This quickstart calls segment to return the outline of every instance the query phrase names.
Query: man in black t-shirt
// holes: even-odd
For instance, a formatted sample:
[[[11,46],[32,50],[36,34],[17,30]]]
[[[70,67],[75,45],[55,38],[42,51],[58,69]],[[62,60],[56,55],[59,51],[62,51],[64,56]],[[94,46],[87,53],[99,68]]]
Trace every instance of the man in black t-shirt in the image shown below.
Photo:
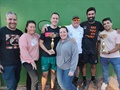
[[[19,38],[22,34],[22,32],[16,28],[17,24],[17,18],[16,13],[10,12],[9,11],[6,15],[6,19],[7,25],[1,28],[0,29],[0,73],[2,73],[2,76],[5,81],[7,86],[7,90],[15,90],[17,89],[17,85],[19,81],[20,77],[21,66],[20,57],[20,52],[18,42]]]
[[[88,8],[86,12],[87,18],[88,20],[84,22],[83,22],[79,25],[81,25],[81,28],[82,26],[84,30],[83,43],[82,41],[83,56],[83,69],[82,67],[83,75],[83,88],[87,88],[86,72],[86,64],[89,63],[91,64],[91,81],[93,82],[94,88],[98,88],[97,81],[95,78],[96,70],[96,65],[98,62],[98,55],[97,44],[97,40],[99,32],[100,31],[102,31],[104,29],[101,23],[95,20],[96,11],[94,7],[89,7],[91,8]]]
[[[41,78],[42,84],[42,90],[46,90],[45,88],[48,76],[48,73],[50,69],[51,75],[51,87],[50,87],[51,89],[49,90],[53,90],[54,88],[55,79],[56,75],[55,73],[56,69],[56,52],[55,50],[57,49],[55,49],[58,42],[60,38],[59,37],[59,29],[58,25],[59,19],[59,14],[55,12],[53,14],[52,12],[51,19],[51,25],[47,27],[47,31],[46,29],[45,32],[41,34],[40,41],[40,46],[42,49],[41,65],[42,67],[42,80]]]

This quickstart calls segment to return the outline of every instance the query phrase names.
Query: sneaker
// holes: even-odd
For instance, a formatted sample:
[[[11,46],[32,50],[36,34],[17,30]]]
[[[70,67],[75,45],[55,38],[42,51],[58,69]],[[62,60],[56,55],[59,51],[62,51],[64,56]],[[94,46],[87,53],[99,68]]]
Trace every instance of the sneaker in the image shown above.
[[[87,80],[83,80],[83,83],[82,88],[85,90],[87,90],[88,89]]]
[[[72,82],[76,88],[78,85],[78,78],[74,77]]]
[[[106,90],[107,86],[107,84],[103,83],[102,82],[101,90]]]
[[[98,81],[96,79],[92,81],[93,85],[96,90],[98,89]]]

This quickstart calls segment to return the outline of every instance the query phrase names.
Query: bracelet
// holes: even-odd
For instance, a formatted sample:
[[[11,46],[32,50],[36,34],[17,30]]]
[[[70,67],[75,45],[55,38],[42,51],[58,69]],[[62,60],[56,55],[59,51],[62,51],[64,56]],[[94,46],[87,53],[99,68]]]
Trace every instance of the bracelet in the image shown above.
[[[108,54],[110,54],[110,51],[108,51]]]

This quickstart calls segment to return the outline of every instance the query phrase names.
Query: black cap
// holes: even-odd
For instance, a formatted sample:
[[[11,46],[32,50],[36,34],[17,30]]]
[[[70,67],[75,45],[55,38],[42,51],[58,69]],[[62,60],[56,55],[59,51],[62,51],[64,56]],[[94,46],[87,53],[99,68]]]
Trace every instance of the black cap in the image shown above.
[[[75,19],[81,19],[77,16],[74,16],[73,15],[72,20]]]

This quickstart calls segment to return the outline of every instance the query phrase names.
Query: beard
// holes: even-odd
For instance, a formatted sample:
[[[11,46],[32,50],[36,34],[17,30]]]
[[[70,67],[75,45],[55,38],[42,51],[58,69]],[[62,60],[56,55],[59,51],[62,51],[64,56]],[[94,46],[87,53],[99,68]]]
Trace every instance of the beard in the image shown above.
[[[88,22],[94,22],[95,21],[95,17],[88,17]]]

